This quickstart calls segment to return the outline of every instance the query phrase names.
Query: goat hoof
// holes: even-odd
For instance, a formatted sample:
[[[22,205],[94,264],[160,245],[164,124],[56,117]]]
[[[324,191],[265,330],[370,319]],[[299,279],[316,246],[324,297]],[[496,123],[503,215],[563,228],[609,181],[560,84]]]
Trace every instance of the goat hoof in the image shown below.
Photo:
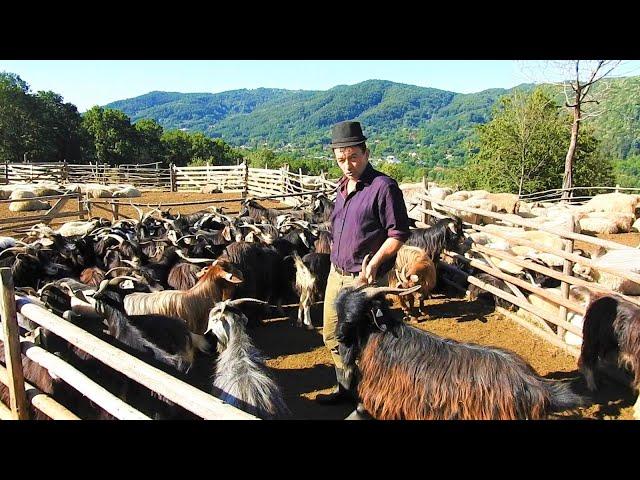
[[[312,324],[305,324],[304,327],[308,330],[314,330],[314,328]]]

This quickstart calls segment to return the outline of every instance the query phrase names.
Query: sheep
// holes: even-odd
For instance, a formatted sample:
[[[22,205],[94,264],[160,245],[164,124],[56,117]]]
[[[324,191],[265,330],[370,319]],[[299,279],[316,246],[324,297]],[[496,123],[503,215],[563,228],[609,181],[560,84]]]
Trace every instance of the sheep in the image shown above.
[[[25,201],[19,201],[11,202],[9,206],[9,211],[15,212],[46,210],[50,209],[50,205],[46,202],[32,198],[37,196],[31,191],[27,190],[14,190],[9,197],[12,200],[16,200],[25,199]],[[34,200],[27,200],[32,199]]]
[[[67,222],[57,229],[55,233],[64,237],[84,236],[89,234],[99,226],[101,220],[93,220],[89,221],[75,221]]]
[[[224,260],[215,261],[199,279],[197,284],[187,291],[171,290],[149,293],[134,293],[126,296],[124,300],[125,312],[129,315],[156,314],[178,318],[184,321],[192,332],[202,334],[206,328],[209,312],[215,302],[231,298],[236,288],[243,280],[241,273],[230,263]]]
[[[517,214],[519,210],[519,205],[520,203],[518,194],[500,193],[490,193],[484,198],[497,206],[495,211],[500,212],[504,212],[513,214]]]
[[[628,249],[612,250],[593,260],[596,264],[596,267],[591,269],[591,278],[599,284],[612,290],[615,292],[627,295],[640,295],[640,284],[611,273],[601,271],[598,267],[604,267],[613,268],[625,272],[640,273],[640,250],[628,248]]]
[[[209,314],[208,325],[205,333],[212,332],[218,340],[219,355],[216,364],[213,386],[221,391],[220,397],[224,402],[237,407],[249,413],[264,419],[272,419],[284,417],[290,413],[288,408],[277,385],[266,371],[265,360],[261,353],[254,345],[245,330],[248,320],[238,307],[244,302],[266,303],[255,299],[244,298],[217,303]]]
[[[426,307],[426,302],[435,286],[436,282],[436,269],[433,261],[425,251],[419,248],[410,246],[403,245],[397,253],[394,267],[388,274],[388,286],[406,289],[419,285],[421,288],[409,297],[409,295],[400,297],[401,306],[404,313],[404,319],[408,321],[411,317],[411,308],[413,307],[414,299],[417,300],[419,313],[428,319],[428,314],[422,309]]]
[[[336,302],[338,317],[336,336],[339,342],[339,351],[345,366],[345,377],[355,384],[363,408],[376,419],[405,419],[410,420],[445,419],[543,419],[551,413],[584,405],[586,400],[573,392],[567,383],[541,378],[519,355],[504,349],[454,341],[413,327],[394,319],[382,295],[392,293],[403,295],[415,290],[368,286],[362,277],[353,287],[344,288],[338,295]]]
[[[608,212],[626,213],[635,216],[636,211],[640,198],[636,195],[632,195],[615,192],[617,193],[602,194],[596,195],[587,202],[584,206],[584,211],[599,212],[597,211]]]
[[[300,296],[298,314],[297,327],[303,325],[310,330],[314,328],[311,321],[311,306],[315,301],[323,299],[331,265],[329,253],[317,253],[313,252],[306,255],[301,259],[297,253],[293,254],[296,270],[296,275],[295,284],[297,292]]]
[[[604,359],[608,353],[617,352],[618,363],[629,366],[633,376],[632,387],[636,392],[640,392],[640,310],[638,306],[615,295],[593,293],[589,297],[589,303],[584,317],[583,334],[583,340],[578,365],[585,378],[588,388],[593,392],[597,387],[595,373],[596,364],[599,358]],[[640,394],[634,406],[634,418],[640,421]]]
[[[113,198],[133,198],[142,196],[140,191],[134,187],[130,185],[121,185],[119,189],[114,189],[112,193]]]

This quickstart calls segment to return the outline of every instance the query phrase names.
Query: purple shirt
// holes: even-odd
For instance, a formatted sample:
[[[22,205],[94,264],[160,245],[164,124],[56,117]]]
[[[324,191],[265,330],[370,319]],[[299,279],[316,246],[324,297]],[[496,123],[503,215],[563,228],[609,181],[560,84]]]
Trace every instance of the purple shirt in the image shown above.
[[[374,255],[388,237],[392,237],[404,242],[409,238],[409,220],[402,192],[395,180],[374,169],[368,163],[363,173],[357,182],[355,190],[347,196],[348,179],[344,177],[340,180],[334,208],[331,218],[333,244],[330,257],[333,264],[345,271],[353,273],[360,273],[364,256],[370,253]],[[394,265],[395,256],[379,266],[378,275],[386,273]]]

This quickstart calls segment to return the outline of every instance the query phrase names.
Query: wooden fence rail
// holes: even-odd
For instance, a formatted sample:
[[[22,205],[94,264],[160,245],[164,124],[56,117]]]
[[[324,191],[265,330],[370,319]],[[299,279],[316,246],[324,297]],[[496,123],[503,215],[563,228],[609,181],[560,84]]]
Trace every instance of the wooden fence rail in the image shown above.
[[[579,356],[579,349],[566,344],[564,340],[564,332],[568,331],[582,338],[582,330],[567,321],[568,310],[583,315],[585,311],[585,306],[569,300],[569,286],[574,285],[597,291],[621,296],[640,306],[640,299],[620,294],[594,282],[590,282],[574,276],[571,267],[574,263],[591,267],[640,284],[640,275],[635,273],[608,267],[602,267],[592,260],[573,252],[573,241],[577,240],[609,249],[623,249],[636,250],[621,244],[556,228],[541,226],[512,214],[504,214],[463,206],[427,196],[426,189],[424,194],[419,196],[423,206],[418,209],[424,215],[434,215],[440,217],[454,214],[442,207],[446,207],[453,211],[472,213],[495,219],[507,225],[513,225],[548,232],[566,241],[564,249],[554,248],[527,240],[516,235],[479,225],[463,222],[466,227],[503,239],[513,245],[524,245],[539,251],[552,254],[564,259],[563,268],[561,272],[486,246],[472,243],[470,250],[486,260],[489,264],[475,258],[467,258],[457,253],[445,250],[443,253],[459,264],[463,263],[490,274],[505,281],[514,294],[506,292],[486,283],[450,264],[440,262],[441,267],[466,278],[469,283],[477,286],[531,313],[534,319],[539,320],[539,324],[535,325],[502,308],[496,310],[509,313],[508,317],[549,341],[575,356]],[[490,256],[543,274],[561,281],[561,296],[556,295],[501,270],[491,263]],[[536,294],[557,307],[558,314],[554,315],[531,304],[519,288]],[[436,205],[441,206],[441,210],[434,210]],[[551,329],[548,325],[554,325],[555,331]]]
[[[256,419],[258,418],[223,402],[219,399],[200,390],[160,370],[113,346],[94,336],[77,326],[53,314],[28,297],[22,296],[15,296],[15,308],[25,317],[31,321],[49,330],[84,351],[90,352],[93,357],[120,372],[133,380],[162,395],[171,401],[205,419],[234,419],[241,420]],[[88,397],[97,403],[105,401],[104,397],[87,383],[84,389]],[[13,303],[12,299],[4,298],[6,304]]]

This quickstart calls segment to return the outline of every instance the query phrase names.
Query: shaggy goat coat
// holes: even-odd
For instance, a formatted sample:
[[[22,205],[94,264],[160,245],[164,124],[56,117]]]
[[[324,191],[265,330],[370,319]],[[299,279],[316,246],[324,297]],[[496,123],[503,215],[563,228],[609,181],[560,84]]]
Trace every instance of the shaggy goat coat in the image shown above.
[[[375,419],[543,419],[551,412],[571,408],[583,404],[583,399],[572,392],[567,384],[542,378],[517,354],[498,348],[457,342],[408,326],[393,318],[385,302],[379,298],[367,298],[366,287],[343,289],[336,300],[338,315],[337,337],[340,343],[339,348],[347,376],[353,376],[357,361],[359,383],[357,388],[363,406]]]

